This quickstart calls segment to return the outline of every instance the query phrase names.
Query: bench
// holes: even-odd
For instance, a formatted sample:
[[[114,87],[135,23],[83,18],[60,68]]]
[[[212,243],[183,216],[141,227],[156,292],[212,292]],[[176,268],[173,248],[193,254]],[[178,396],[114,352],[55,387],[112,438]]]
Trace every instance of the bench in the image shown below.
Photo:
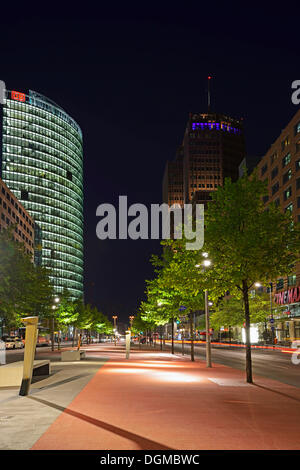
[[[61,354],[61,361],[65,362],[78,361],[85,358],[85,351],[77,350],[70,350],[68,351],[62,351]]]
[[[12,363],[0,366],[0,387],[19,386],[21,385],[23,376],[23,361],[18,361]],[[51,365],[49,360],[34,360],[33,369],[33,376],[50,375],[51,371]]]

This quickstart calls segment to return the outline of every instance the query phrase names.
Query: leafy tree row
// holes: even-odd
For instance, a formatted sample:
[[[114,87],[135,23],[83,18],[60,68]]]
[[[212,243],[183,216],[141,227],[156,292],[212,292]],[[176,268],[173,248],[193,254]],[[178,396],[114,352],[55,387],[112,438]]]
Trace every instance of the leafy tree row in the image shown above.
[[[85,304],[82,299],[72,300],[67,290],[63,292],[56,309],[53,309],[55,293],[50,280],[50,270],[44,267],[34,265],[31,256],[26,253],[24,245],[15,241],[13,235],[13,227],[0,231],[0,318],[2,329],[10,330],[23,326],[21,319],[26,316],[37,315],[40,321],[49,320],[50,329],[54,317],[56,327],[65,328],[70,326],[76,329],[108,334],[112,333],[112,326],[105,315],[96,308]]]
[[[183,307],[190,316],[191,334],[191,358],[194,359],[193,344],[193,311],[204,309],[204,290],[208,291],[210,300],[214,302],[215,312],[212,316],[212,323],[215,327],[245,324],[246,338],[246,376],[248,382],[252,382],[252,371],[250,333],[250,324],[264,321],[268,311],[267,302],[263,296],[252,300],[249,294],[256,282],[266,285],[280,276],[285,276],[293,271],[295,263],[299,262],[300,246],[300,231],[299,224],[294,224],[290,211],[282,212],[273,202],[266,207],[262,199],[267,193],[267,185],[259,179],[256,172],[249,177],[246,173],[236,182],[226,179],[223,187],[212,193],[212,198],[205,213],[205,235],[204,245],[201,250],[186,250],[186,239],[162,241],[163,252],[161,257],[153,256],[152,261],[157,277],[147,282],[147,300],[141,304],[139,315],[142,321],[152,322],[156,325],[164,324],[179,318]],[[204,268],[204,254],[208,254],[212,266]]]

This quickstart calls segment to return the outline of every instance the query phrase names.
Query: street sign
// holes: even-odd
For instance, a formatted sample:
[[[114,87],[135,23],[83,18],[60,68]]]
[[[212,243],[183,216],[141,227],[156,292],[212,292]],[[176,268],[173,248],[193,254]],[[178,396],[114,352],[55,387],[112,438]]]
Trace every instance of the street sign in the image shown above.
[[[275,321],[272,317],[269,321],[269,322],[273,324]]]
[[[180,306],[179,310],[181,311],[186,309],[188,307],[182,306]]]

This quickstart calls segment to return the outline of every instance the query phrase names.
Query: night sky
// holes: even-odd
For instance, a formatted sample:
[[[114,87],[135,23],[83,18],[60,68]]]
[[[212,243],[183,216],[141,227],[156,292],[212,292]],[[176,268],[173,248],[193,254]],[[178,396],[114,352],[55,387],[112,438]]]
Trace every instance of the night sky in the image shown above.
[[[227,2],[204,7],[204,2],[182,2],[177,9],[173,3],[150,4],[146,11],[134,4],[114,2],[111,7],[100,6],[98,11],[82,3],[80,9],[71,12],[51,3],[47,11],[31,10],[28,5],[21,11],[1,7],[0,33],[1,61],[1,78],[9,89],[25,91],[29,88],[44,94],[60,105],[79,123],[84,135],[85,301],[95,303],[106,315],[118,314],[120,319],[127,320],[129,314],[135,313],[145,289],[145,280],[153,275],[149,259],[152,252],[160,253],[159,241],[101,240],[96,239],[96,207],[103,202],[117,204],[119,195],[127,195],[129,204],[139,202],[148,205],[162,202],[162,179],[166,161],[174,159],[176,148],[182,141],[189,111],[205,112],[207,108],[207,75],[211,73],[212,109],[237,118],[244,117],[247,151],[250,156],[262,156],[299,108],[291,103],[291,82],[300,78],[299,61],[299,14],[286,4],[276,10],[276,6],[247,10]]]

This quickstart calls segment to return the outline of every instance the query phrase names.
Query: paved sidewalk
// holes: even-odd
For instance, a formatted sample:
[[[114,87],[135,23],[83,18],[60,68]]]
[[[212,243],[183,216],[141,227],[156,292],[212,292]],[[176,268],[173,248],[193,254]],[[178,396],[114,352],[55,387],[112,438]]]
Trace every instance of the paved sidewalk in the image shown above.
[[[93,356],[93,360],[105,358],[110,359],[102,365],[83,388],[65,408],[55,396],[46,398],[36,394],[26,399],[59,414],[31,448],[35,449],[68,450],[78,449],[89,450],[188,449],[194,450],[211,449],[300,449],[300,389],[261,377],[255,379],[256,385],[246,385],[244,372],[217,364],[211,369],[206,368],[204,361],[190,362],[187,357],[173,356],[169,352],[133,350],[129,360],[125,360],[125,352],[122,347],[111,344],[89,346],[87,356]]]
[[[95,344],[83,347],[87,352],[86,360],[69,363],[60,362],[58,352],[44,354],[51,359],[53,374],[32,384],[30,396],[26,397],[18,396],[19,389],[0,389],[0,449],[73,450],[142,450],[189,449],[193,450],[210,449],[300,449],[300,389],[276,381],[255,377],[255,385],[245,384],[245,373],[216,363],[212,369],[207,369],[204,361],[189,362],[189,357],[173,356],[167,351],[133,349],[129,360],[125,359],[124,346],[109,344]]]

